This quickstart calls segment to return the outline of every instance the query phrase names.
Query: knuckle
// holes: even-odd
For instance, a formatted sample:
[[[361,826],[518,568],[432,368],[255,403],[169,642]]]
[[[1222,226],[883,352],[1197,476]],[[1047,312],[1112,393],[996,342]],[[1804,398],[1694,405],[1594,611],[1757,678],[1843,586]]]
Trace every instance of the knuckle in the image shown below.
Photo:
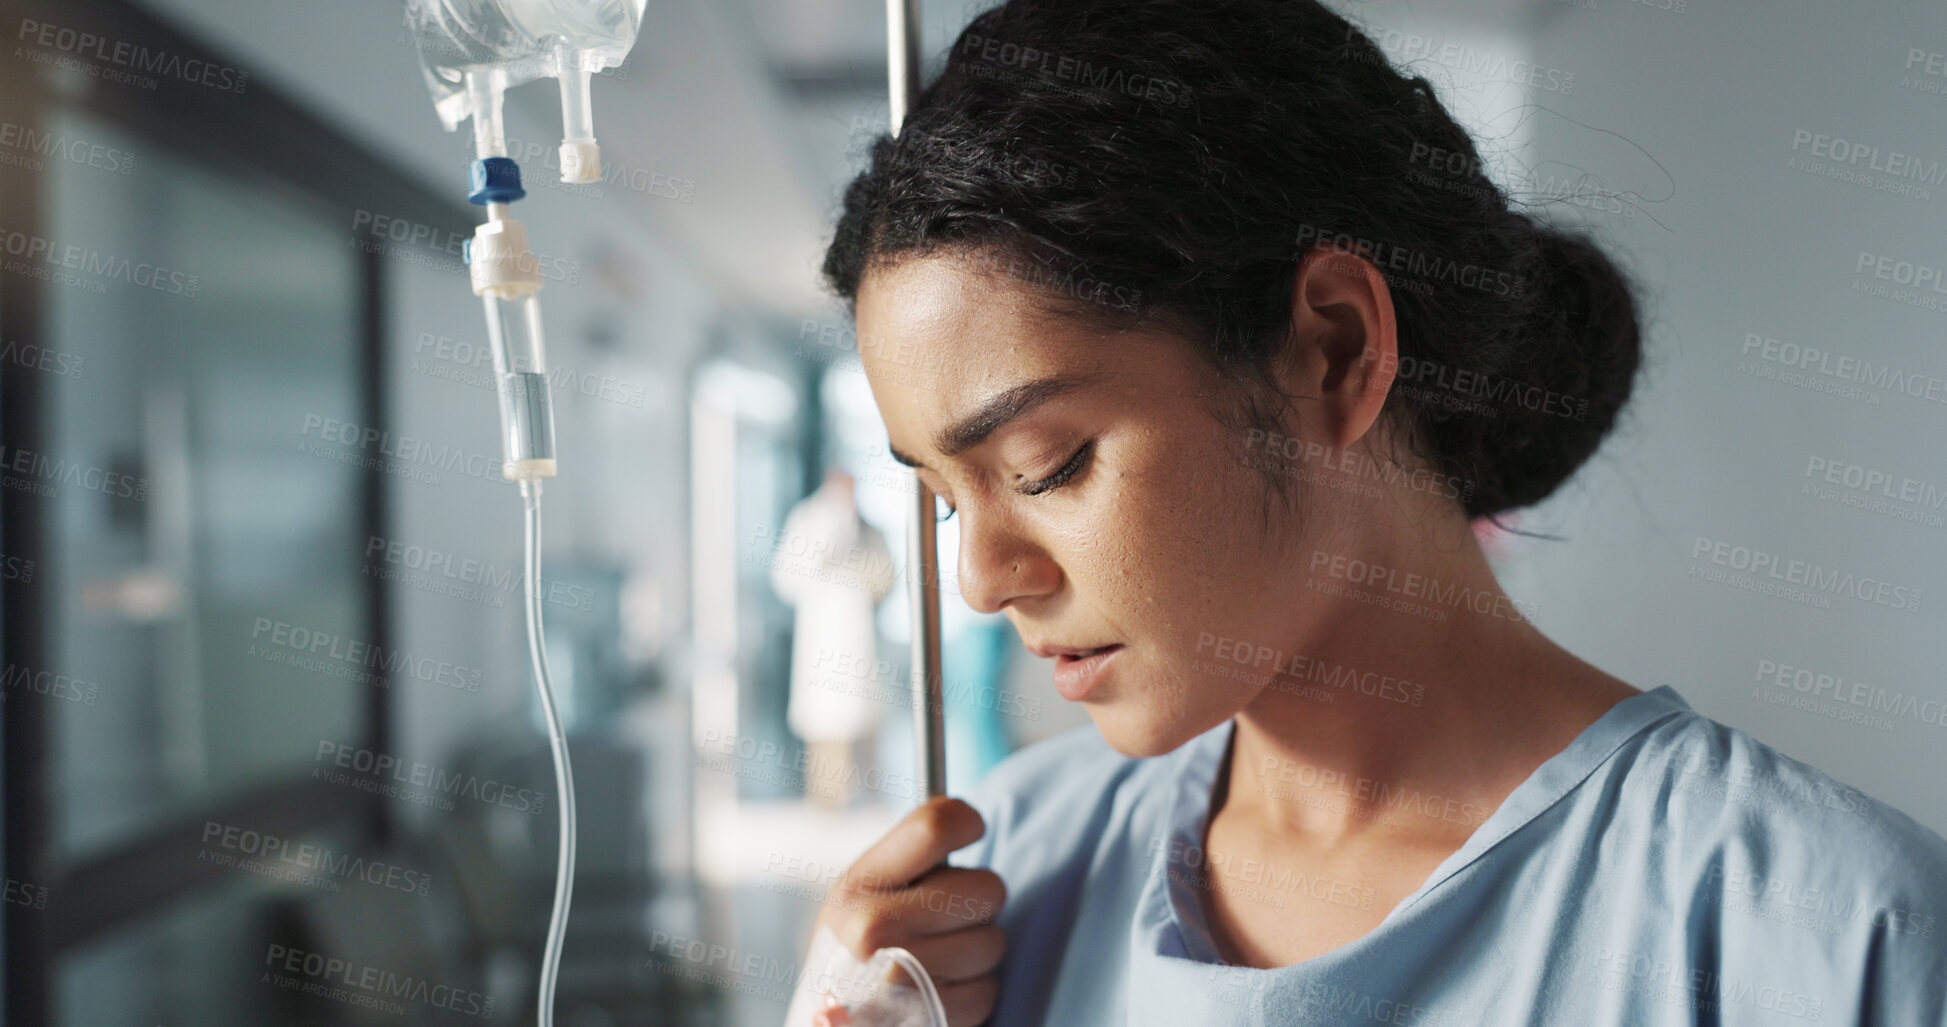
[[[857,863],[845,869],[827,890],[825,903],[828,907],[835,906],[849,907],[856,904],[858,894],[864,890],[861,886],[862,877],[865,872]]]
[[[990,891],[993,903],[997,907],[1004,905],[1006,901],[1008,893],[1005,882],[999,874],[989,870],[981,870],[982,880]]]
[[[973,830],[976,837],[985,835],[985,824],[984,819],[975,807],[961,799],[953,799],[952,803],[959,817]]]
[[[835,896],[843,894],[848,901],[856,902],[858,897],[872,890],[875,874],[869,865],[863,862],[857,862],[848,867],[830,891]]]
[[[997,875],[986,871],[976,871],[963,884],[959,890],[975,919],[985,922],[992,919],[1004,905],[1006,897],[1006,887]]]
[[[952,823],[952,809],[947,803],[931,802],[918,808],[915,812],[915,820],[922,833],[929,839],[938,839],[948,834]]]
[[[901,942],[896,914],[885,910],[875,910],[872,914],[860,918],[856,931],[857,946],[854,953],[863,959],[869,959],[872,953]]]
[[[869,900],[859,892],[847,887],[835,887],[828,891],[823,903],[822,910],[824,916],[835,921],[843,920],[848,921],[857,917],[862,910],[869,909]]]

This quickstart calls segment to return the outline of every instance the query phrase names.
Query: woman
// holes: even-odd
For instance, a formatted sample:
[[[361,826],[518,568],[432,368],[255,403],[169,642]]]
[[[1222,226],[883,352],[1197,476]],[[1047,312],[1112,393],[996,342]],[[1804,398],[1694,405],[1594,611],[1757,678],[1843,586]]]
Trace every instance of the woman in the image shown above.
[[[1668,685],[1642,692],[1553,645],[1495,582],[1473,525],[1546,498],[1595,451],[1628,399],[1641,355],[1637,305],[1619,269],[1593,245],[1512,210],[1424,79],[1403,77],[1348,23],[1310,0],[1014,0],[973,20],[904,123],[852,184],[823,270],[856,315],[861,357],[894,449],[962,520],[958,590],[974,609],[1002,612],[1095,723],[1013,754],[967,798],[925,804],[857,860],[818,918],[857,957],[897,944],[919,956],[959,1025],[1396,1024],[1947,1023],[1947,841],[1909,818],[1695,711]]]

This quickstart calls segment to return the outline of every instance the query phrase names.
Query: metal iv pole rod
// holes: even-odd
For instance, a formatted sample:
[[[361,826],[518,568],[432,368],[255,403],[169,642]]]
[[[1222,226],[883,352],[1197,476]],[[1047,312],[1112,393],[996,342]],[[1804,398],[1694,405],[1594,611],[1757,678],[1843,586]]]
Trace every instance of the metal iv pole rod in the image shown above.
[[[907,551],[909,603],[913,614],[912,682],[917,769],[928,798],[946,794],[941,657],[941,621],[935,497],[914,472],[911,476],[914,499]],[[889,131],[895,138],[919,88],[919,39],[918,0],[887,0],[889,91]]]

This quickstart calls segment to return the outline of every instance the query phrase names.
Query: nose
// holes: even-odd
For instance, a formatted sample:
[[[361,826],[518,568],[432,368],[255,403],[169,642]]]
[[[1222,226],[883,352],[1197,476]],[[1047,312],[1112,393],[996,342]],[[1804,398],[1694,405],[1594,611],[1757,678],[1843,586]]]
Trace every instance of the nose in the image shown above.
[[[1003,509],[987,508],[976,511],[963,505],[959,511],[961,534],[958,564],[959,582],[963,597],[972,609],[984,613],[998,613],[1010,602],[1051,593],[1061,586],[1062,570],[1047,550],[1025,535]]]

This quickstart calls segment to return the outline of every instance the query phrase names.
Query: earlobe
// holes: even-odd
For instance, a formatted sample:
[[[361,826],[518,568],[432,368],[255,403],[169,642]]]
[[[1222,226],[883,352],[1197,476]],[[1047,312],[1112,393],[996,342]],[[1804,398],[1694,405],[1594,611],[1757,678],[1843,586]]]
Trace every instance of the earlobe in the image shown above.
[[[1300,259],[1294,278],[1292,298],[1293,349],[1289,385],[1319,401],[1325,443],[1341,450],[1359,441],[1377,421],[1398,369],[1397,325],[1389,284],[1372,263],[1353,251],[1322,245],[1313,248]]]

